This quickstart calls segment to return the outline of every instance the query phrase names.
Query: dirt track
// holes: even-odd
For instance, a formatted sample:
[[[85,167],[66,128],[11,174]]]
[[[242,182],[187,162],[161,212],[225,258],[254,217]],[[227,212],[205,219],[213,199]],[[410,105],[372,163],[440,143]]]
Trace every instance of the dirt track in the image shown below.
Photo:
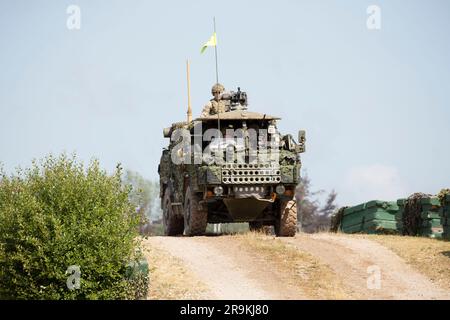
[[[225,236],[221,237],[200,237],[190,238],[160,237],[150,238],[149,243],[156,246],[161,249],[182,260],[186,266],[193,274],[197,278],[209,289],[205,297],[211,299],[252,299],[256,300],[271,299],[291,299],[295,298],[299,299],[304,298],[300,292],[293,292],[283,287],[276,277],[272,277],[269,270],[264,270],[264,262],[241,255],[234,241],[230,241],[230,237]]]
[[[332,289],[343,293],[339,298],[360,299],[450,299],[450,292],[438,287],[423,275],[416,271],[393,252],[379,244],[369,240],[342,235],[326,234],[317,235],[303,235],[292,238],[276,239],[269,236],[261,236],[261,239],[277,248],[281,245],[293,250],[310,255],[319,261],[302,274],[309,280],[308,286],[315,285],[309,277],[308,272],[324,270],[334,274],[332,279],[338,279]],[[144,241],[145,245],[155,247],[178,259],[186,267],[186,276],[196,278],[207,288],[201,298],[216,299],[314,299],[330,298],[327,296],[310,296],[311,290],[304,290],[303,284],[296,280],[286,273],[286,268],[278,267],[277,261],[268,261],[269,257],[264,255],[271,250],[259,253],[246,250],[246,238],[237,236],[188,237],[152,237]],[[371,266],[379,267],[381,278],[381,289],[368,289],[367,282],[369,275],[367,268]],[[297,260],[291,270],[301,269]],[[153,261],[157,269],[159,261]],[[324,286],[319,280],[316,286]],[[286,265],[290,261],[280,261]]]
[[[450,292],[440,289],[424,276],[414,270],[392,251],[373,241],[341,235],[319,234],[315,235],[304,236],[293,239],[284,239],[284,241],[296,246],[296,248],[309,252],[331,267],[340,277],[355,297],[363,299],[450,299]],[[379,268],[380,272],[380,288],[367,289],[368,267]]]

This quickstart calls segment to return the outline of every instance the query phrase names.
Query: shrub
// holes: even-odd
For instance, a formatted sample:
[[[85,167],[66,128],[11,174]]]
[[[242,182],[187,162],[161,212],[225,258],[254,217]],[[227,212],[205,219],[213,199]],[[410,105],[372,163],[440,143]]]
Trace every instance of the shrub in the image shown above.
[[[0,299],[123,299],[130,298],[130,283],[126,278],[126,264],[140,259],[137,231],[138,220],[128,200],[129,189],[123,187],[121,183],[121,169],[119,165],[112,177],[100,169],[98,161],[92,161],[86,169],[73,157],[62,155],[56,158],[50,155],[40,162],[33,161],[32,167],[8,176],[1,170],[0,187]],[[69,266],[80,266],[80,288],[72,290],[68,288],[67,282],[69,276],[66,272]]]

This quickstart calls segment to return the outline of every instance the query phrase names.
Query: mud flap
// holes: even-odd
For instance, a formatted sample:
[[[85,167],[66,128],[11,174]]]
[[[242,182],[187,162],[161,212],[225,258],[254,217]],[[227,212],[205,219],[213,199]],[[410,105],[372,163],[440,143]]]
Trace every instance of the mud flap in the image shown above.
[[[172,209],[174,214],[178,216],[183,216],[183,207],[181,203],[172,203],[171,206],[172,204]]]

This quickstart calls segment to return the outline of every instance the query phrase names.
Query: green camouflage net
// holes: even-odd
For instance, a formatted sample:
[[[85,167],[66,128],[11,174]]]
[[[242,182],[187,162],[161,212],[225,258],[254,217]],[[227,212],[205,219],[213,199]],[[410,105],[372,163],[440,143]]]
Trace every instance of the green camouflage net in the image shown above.
[[[345,209],[349,208],[346,206],[342,207],[331,217],[330,229],[330,232],[338,232],[338,230],[340,230]]]
[[[145,258],[144,258],[139,261],[130,262],[127,266],[126,272],[126,276],[128,284],[127,291],[127,300],[144,300],[147,298],[149,282],[149,268],[148,263]]]
[[[437,196],[440,202],[441,206],[444,206],[445,205],[445,201],[446,195],[450,194],[450,189],[446,188],[448,189],[443,189],[439,192],[438,196]]]
[[[415,193],[410,196],[406,200],[403,214],[402,218],[403,226],[403,235],[407,235],[414,236],[418,235],[420,230],[419,229],[423,222],[421,215],[422,209],[421,202],[422,198],[431,197],[431,195],[422,193]]]
[[[141,273],[133,278],[132,278],[128,280],[129,284],[127,292],[127,299],[130,300],[146,300],[148,294],[149,278],[148,274]]]

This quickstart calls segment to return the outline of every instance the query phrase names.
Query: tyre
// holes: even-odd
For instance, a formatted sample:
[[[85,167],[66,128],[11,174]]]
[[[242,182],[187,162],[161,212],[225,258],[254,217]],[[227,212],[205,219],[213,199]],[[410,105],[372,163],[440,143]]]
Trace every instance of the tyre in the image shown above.
[[[207,211],[199,205],[199,197],[195,193],[191,192],[191,188],[188,187],[185,198],[184,209],[184,235],[191,236],[202,235],[205,233],[207,225]]]
[[[293,200],[286,202],[280,202],[279,214],[275,222],[274,227],[276,236],[281,237],[291,237],[295,236],[297,228],[297,209],[296,202]]]
[[[163,219],[164,235],[168,236],[172,236],[181,235],[183,232],[183,217],[176,215],[172,207],[171,191],[167,188],[164,195],[163,202]]]

